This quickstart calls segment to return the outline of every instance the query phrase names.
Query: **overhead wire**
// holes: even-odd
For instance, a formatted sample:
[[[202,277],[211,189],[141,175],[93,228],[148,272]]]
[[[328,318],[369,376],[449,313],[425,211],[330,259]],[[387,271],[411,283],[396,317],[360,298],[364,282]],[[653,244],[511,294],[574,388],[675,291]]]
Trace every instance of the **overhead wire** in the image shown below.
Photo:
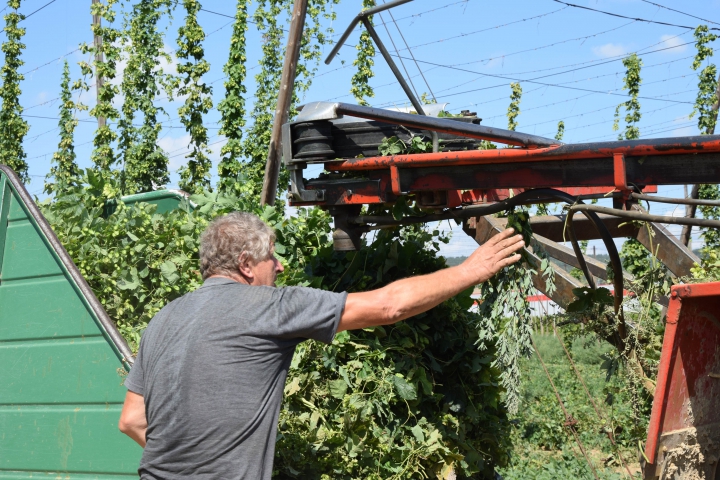
[[[572,7],[591,11],[619,18],[629,19],[631,20],[648,23],[687,29],[694,30],[695,27],[688,26],[675,24],[671,23],[632,17],[627,16],[593,8],[585,6],[570,3],[560,0],[553,0],[551,1]],[[709,30],[720,30],[720,28],[713,27]]]
[[[441,67],[447,69],[469,73],[516,82],[542,85],[550,87],[582,91],[615,96],[626,96],[622,94],[570,86],[552,83],[540,82],[535,79],[523,79],[501,75],[485,73],[437,63],[421,60],[417,60],[421,63]],[[665,99],[658,97],[650,97],[640,96],[637,98],[645,100],[662,101],[685,104],[692,104],[692,102],[687,102],[675,100]],[[507,84],[501,84],[474,90],[475,91],[485,90],[493,88],[497,88]],[[548,76],[543,76],[538,78],[544,78]]]
[[[386,23],[382,18],[381,13],[377,14],[381,21],[385,29],[393,47],[399,59],[403,69],[414,92],[417,99],[421,98],[420,97],[413,82],[402,58],[399,57],[399,52]]]
[[[498,25],[471,32],[461,34],[421,44],[416,45],[407,48],[418,48],[433,44],[440,43],[451,40],[489,31],[532,20],[548,16],[563,11],[569,7],[564,7],[553,11],[538,15],[517,20],[503,24]]]
[[[395,26],[403,41],[407,48],[408,53],[410,54],[422,78],[435,102],[438,102],[423,72],[415,58],[411,48],[409,47],[407,42],[394,17],[391,10],[387,10],[387,12],[390,16]],[[389,30],[388,33],[389,36]]]
[[[40,12],[42,10],[56,1],[58,0],[52,0],[50,1],[41,7],[32,12],[24,17],[23,20],[26,20],[32,16],[36,13]]]
[[[715,22],[704,18],[695,16],[682,11],[667,7],[651,1],[647,0],[639,0],[641,1],[658,7],[664,9],[678,13],[693,18],[717,25],[720,25],[720,23]]]
[[[626,57],[626,55],[622,55],[607,60],[603,60],[580,68],[575,68],[565,71],[545,75],[532,78],[531,80],[536,80],[569,73],[574,73],[581,70],[598,66],[614,62],[618,60]],[[492,89],[508,86],[504,83],[464,91],[443,95],[444,98],[448,97]],[[694,43],[688,42],[686,43],[644,52],[641,56],[666,51]],[[434,64],[439,68],[455,68],[459,65],[465,65],[478,62],[469,62],[461,64],[452,64],[448,65]],[[476,72],[468,70],[463,71],[480,75],[474,80],[477,80],[483,77],[492,75],[481,72]],[[638,53],[652,47],[665,42],[660,42],[637,51]],[[513,80],[521,82],[528,82],[525,80]],[[516,75],[513,73],[509,73],[505,75]],[[573,66],[568,64],[568,67]]]

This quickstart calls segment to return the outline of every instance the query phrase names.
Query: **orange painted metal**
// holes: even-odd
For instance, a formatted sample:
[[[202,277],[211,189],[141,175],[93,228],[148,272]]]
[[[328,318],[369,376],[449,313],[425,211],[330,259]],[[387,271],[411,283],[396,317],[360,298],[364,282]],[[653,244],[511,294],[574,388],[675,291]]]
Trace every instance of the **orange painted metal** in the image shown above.
[[[707,153],[720,153],[720,140],[711,140],[686,144],[674,144],[670,140],[661,146],[650,144],[646,145],[640,144],[599,148],[570,148],[566,146],[558,146],[530,149],[509,148],[490,150],[475,150],[375,157],[347,159],[341,162],[327,162],[325,168],[332,171],[349,171],[385,169],[394,166],[405,168],[440,166],[456,166],[494,164],[503,164],[520,162],[567,161],[603,158],[613,158],[617,153],[629,157]]]
[[[716,433],[720,432],[720,323],[717,316],[720,311],[720,282],[679,285],[672,287],[670,303],[667,311],[665,332],[645,451],[648,463],[654,465],[660,455],[673,446],[662,445],[662,438],[692,429],[705,429]],[[662,446],[664,452],[658,452]]]

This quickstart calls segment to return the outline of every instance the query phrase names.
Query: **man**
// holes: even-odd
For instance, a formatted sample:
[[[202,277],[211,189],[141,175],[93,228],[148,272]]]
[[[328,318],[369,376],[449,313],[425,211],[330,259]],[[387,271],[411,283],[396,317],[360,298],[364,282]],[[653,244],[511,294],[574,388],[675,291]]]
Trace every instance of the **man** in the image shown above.
[[[286,376],[296,345],[310,338],[330,344],[337,332],[395,323],[430,309],[466,289],[485,281],[501,269],[519,260],[517,252],[523,245],[522,237],[508,229],[480,247],[463,263],[431,274],[400,280],[374,291],[346,294],[301,287],[274,288],[274,282],[283,267],[274,256],[274,232],[256,216],[245,213],[233,213],[213,220],[201,237],[200,267],[204,282],[202,287],[170,303],[155,316],[143,335],[137,358],[125,382],[128,390],[118,428],[145,448],[139,470],[142,479],[190,478],[197,479],[271,479],[277,423]]]

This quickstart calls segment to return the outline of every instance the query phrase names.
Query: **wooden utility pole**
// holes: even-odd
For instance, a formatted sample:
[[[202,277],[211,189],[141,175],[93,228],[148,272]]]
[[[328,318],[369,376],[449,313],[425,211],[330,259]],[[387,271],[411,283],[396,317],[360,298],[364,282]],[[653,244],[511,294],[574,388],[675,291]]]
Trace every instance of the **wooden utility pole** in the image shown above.
[[[289,111],[291,105],[297,66],[303,33],[308,0],[295,0],[292,16],[290,29],[281,79],[281,84],[274,119],[261,197],[261,205],[274,205],[277,192],[277,187],[282,158],[281,137],[281,126],[288,121]]]
[[[686,246],[689,246],[692,226],[684,225],[680,237],[681,242]],[[716,90],[716,95],[717,99],[712,108],[714,111],[715,124],[716,124],[718,119],[718,110],[720,107],[720,74],[718,77],[718,86]],[[686,217],[690,218],[694,218],[696,214],[697,206],[695,205],[686,205]],[[689,199],[699,199],[699,185],[695,184],[692,188]],[[715,125],[708,130],[707,134],[712,136],[715,132]]]
[[[96,82],[96,100],[99,105],[100,101],[100,92],[104,82],[102,77],[99,73],[97,67],[98,63],[103,62],[102,44],[103,45],[101,36],[96,33],[95,32],[94,37],[95,60],[96,66],[95,70]],[[101,26],[101,16],[93,14],[93,27],[100,28]],[[100,116],[98,119],[98,129],[106,125],[106,118]],[[96,4],[100,3],[100,0],[92,0],[92,4]]]

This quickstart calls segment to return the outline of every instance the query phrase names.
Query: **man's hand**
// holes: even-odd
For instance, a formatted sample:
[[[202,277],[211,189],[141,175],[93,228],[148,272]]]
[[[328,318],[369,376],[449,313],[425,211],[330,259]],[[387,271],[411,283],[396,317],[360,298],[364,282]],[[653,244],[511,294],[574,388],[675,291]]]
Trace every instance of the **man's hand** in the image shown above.
[[[377,290],[368,292],[352,293],[348,295],[338,328],[338,332],[346,330],[365,328],[370,326],[392,324],[428,310],[462,291],[486,281],[504,267],[512,264],[520,260],[520,255],[513,254],[525,246],[521,235],[512,236],[513,230],[507,229],[481,246],[459,266],[448,268],[426,275],[399,280]]]
[[[476,285],[485,282],[506,266],[513,264],[520,260],[521,256],[515,253],[524,247],[524,241],[521,235],[513,235],[514,229],[507,229],[493,237],[473,252],[460,266],[471,279],[471,284]]]

